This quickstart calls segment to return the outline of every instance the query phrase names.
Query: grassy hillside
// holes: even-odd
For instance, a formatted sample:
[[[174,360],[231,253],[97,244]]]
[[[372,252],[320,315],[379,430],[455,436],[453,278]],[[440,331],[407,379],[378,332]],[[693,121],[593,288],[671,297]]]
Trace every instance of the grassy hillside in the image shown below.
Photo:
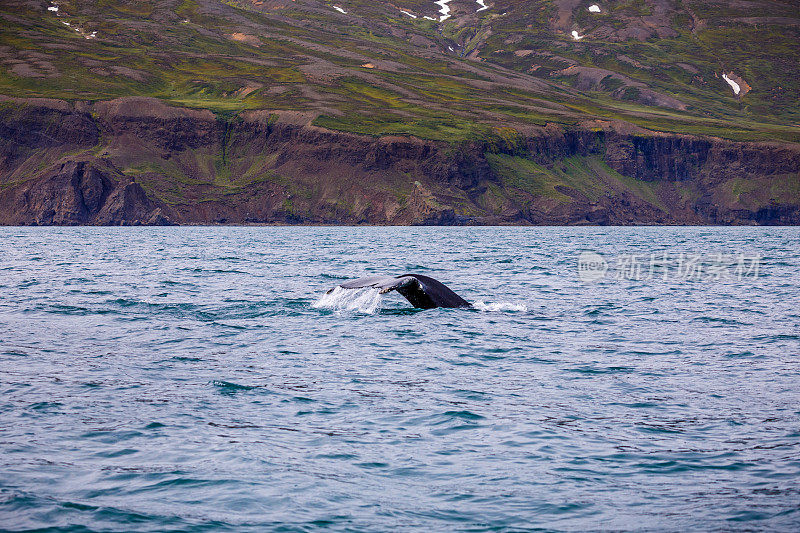
[[[792,1],[733,2],[690,0],[625,0],[612,2],[499,0],[483,10],[472,0],[453,0],[445,21],[432,1],[209,0],[113,1],[58,0],[53,2],[13,0],[0,4],[0,95],[92,101],[128,96],[151,96],[179,106],[207,109],[226,117],[251,108],[297,112],[296,120],[345,131],[373,134],[406,134],[447,141],[488,136],[497,125],[522,130],[545,123],[574,124],[599,120],[620,120],[655,130],[716,135],[736,140],[800,140],[800,73],[796,43],[800,37],[800,16]],[[728,73],[752,89],[737,97],[721,74]],[[602,9],[598,14],[587,10],[594,3]]]

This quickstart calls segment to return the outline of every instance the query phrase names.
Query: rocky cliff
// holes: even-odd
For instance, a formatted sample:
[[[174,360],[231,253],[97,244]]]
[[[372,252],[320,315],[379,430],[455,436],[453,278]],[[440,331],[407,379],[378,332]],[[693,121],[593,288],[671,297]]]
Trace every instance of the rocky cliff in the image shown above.
[[[647,131],[622,123],[592,121],[569,128],[552,125],[520,131],[500,128],[483,138],[455,143],[423,140],[411,137],[375,137],[339,132],[313,126],[309,116],[255,111],[222,118],[206,111],[170,107],[152,98],[129,98],[89,104],[6,98],[0,102],[0,223],[8,225],[283,223],[373,224],[800,224],[800,146],[789,143],[747,143]]]

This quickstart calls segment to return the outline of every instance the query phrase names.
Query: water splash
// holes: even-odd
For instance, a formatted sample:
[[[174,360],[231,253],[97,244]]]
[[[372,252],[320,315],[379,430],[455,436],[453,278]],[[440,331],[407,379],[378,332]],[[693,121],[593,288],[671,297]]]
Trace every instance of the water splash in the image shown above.
[[[527,312],[528,310],[527,305],[510,302],[499,302],[489,303],[479,300],[474,303],[473,307],[481,311],[492,312]]]
[[[368,314],[373,314],[380,310],[382,300],[382,296],[378,290],[370,287],[359,289],[345,289],[341,287],[336,287],[331,291],[323,295],[311,307],[318,309],[329,309],[339,312],[347,311]]]

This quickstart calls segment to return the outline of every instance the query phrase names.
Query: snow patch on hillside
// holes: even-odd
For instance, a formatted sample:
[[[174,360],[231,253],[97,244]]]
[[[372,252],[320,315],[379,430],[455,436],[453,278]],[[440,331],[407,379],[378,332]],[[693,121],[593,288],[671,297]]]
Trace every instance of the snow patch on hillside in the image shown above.
[[[439,11],[440,15],[439,22],[442,22],[451,17],[449,3],[452,0],[438,0],[433,3],[440,7]]]
[[[582,39],[586,36],[584,35],[580,35],[578,31],[577,30],[573,30],[571,33],[573,39],[577,41]]]
[[[97,39],[98,31],[93,31],[89,34],[80,27],[69,22],[64,20],[60,20],[62,24],[78,33],[86,39]],[[59,12],[59,7],[57,3],[51,1],[51,5],[47,7],[47,11],[54,13],[58,18],[62,17],[62,13]]]
[[[730,78],[728,77],[726,73],[722,73],[722,77],[731,87],[735,95],[739,95],[741,91],[741,89],[740,85]]]
[[[601,8],[596,4],[592,4],[594,5],[589,6],[588,11],[594,13],[599,13],[601,12]]]
[[[486,5],[484,0],[476,0],[477,4],[482,7],[478,8],[476,12],[480,12],[484,10],[488,9],[489,6]]]
[[[80,26],[74,25],[69,22],[61,20],[62,24],[73,30],[78,33],[86,39],[96,39],[98,34],[97,30],[87,34]]]
[[[334,9],[343,14],[347,14],[347,11],[342,8],[338,6],[333,6],[333,10]]]

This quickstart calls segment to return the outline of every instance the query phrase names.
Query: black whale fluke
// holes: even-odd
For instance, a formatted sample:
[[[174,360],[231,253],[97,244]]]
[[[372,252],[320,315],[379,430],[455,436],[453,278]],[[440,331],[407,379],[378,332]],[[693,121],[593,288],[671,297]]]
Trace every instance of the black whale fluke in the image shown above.
[[[417,274],[405,274],[400,276],[373,275],[361,278],[341,284],[340,287],[347,289],[354,289],[368,287],[378,288],[381,294],[395,290],[403,296],[416,308],[429,309],[438,307],[453,308],[471,307],[471,304],[462,298],[442,283],[430,277]]]

